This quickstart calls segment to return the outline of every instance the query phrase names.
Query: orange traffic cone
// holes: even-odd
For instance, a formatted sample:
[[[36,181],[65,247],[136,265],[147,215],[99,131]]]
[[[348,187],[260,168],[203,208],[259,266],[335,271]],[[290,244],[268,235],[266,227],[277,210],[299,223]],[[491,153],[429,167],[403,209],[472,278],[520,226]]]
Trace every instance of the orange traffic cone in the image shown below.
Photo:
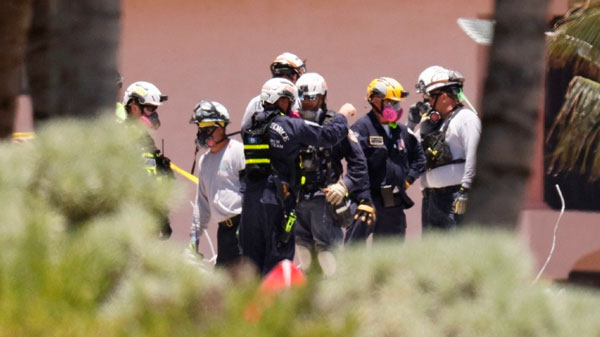
[[[244,312],[244,316],[247,321],[254,323],[259,321],[263,312],[270,307],[273,303],[275,296],[286,289],[293,287],[302,287],[306,282],[306,278],[300,269],[290,260],[283,260],[274,267],[264,278],[253,301],[246,308]]]

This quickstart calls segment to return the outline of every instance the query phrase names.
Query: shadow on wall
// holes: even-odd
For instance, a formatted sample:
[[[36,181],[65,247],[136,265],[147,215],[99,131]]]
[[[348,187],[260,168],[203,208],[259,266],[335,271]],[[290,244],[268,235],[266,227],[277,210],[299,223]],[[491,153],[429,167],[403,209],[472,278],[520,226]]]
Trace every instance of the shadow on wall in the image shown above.
[[[600,288],[600,249],[593,252],[584,256],[577,261],[570,272],[568,277],[567,282],[590,287]]]

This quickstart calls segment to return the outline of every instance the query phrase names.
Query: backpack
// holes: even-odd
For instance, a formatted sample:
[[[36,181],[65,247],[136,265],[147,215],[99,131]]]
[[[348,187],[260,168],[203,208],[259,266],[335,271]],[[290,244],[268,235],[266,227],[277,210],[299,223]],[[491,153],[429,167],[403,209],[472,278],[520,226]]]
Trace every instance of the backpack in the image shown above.
[[[255,180],[268,177],[272,172],[270,152],[270,141],[268,133],[269,128],[272,121],[278,114],[273,112],[268,113],[263,111],[259,111],[252,116],[251,122],[250,126],[242,131],[242,137],[244,146],[245,166],[244,174],[249,178]]]
[[[421,144],[425,153],[426,159],[427,160],[426,165],[427,170],[431,170],[441,166],[452,164],[465,162],[465,159],[453,159],[453,157],[449,145],[446,143],[445,138],[446,132],[452,119],[459,111],[455,111],[442,128],[428,133],[422,136]]]

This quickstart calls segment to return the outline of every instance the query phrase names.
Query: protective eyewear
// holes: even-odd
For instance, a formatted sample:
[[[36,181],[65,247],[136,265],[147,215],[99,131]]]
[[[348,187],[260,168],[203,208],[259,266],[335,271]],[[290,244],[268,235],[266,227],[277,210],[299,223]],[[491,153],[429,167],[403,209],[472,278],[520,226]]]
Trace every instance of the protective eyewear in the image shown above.
[[[158,107],[153,105],[143,105],[143,108],[148,111],[150,112],[154,112],[156,111]]]
[[[314,101],[318,99],[318,94],[308,95],[304,94],[300,94],[300,100],[307,100]]]
[[[384,106],[388,106],[393,108],[394,110],[399,111],[401,108],[401,103],[397,101],[388,100],[384,100],[383,102]]]
[[[436,92],[432,92],[428,94],[426,98],[427,98],[431,101],[432,100],[434,100],[445,92],[441,91],[438,91]]]
[[[218,127],[215,125],[211,126],[205,127],[199,127],[198,132],[203,135],[206,136],[210,136],[215,132]]]

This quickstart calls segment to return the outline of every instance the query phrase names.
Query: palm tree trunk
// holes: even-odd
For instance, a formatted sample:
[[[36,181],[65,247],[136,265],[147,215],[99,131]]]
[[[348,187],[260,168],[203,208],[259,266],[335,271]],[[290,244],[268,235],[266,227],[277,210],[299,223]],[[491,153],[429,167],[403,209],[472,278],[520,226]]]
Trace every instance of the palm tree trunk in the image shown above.
[[[469,202],[469,208],[465,218],[466,224],[481,224],[515,229],[522,204],[526,185],[532,163],[533,150],[536,134],[536,124],[540,110],[543,61],[547,8],[548,0],[496,0],[495,15],[496,24],[483,100],[482,134],[477,155],[477,172]]]
[[[10,137],[13,131],[15,114],[15,102],[20,90],[27,39],[27,32],[30,22],[31,0],[2,0],[2,4],[0,7],[0,138],[5,138]]]
[[[51,118],[63,116],[89,117],[98,115],[101,111],[114,110],[114,101],[117,88],[115,80],[118,43],[120,32],[120,0],[77,0],[35,0],[35,6],[27,60],[29,82],[34,108],[34,122],[36,126]]]

